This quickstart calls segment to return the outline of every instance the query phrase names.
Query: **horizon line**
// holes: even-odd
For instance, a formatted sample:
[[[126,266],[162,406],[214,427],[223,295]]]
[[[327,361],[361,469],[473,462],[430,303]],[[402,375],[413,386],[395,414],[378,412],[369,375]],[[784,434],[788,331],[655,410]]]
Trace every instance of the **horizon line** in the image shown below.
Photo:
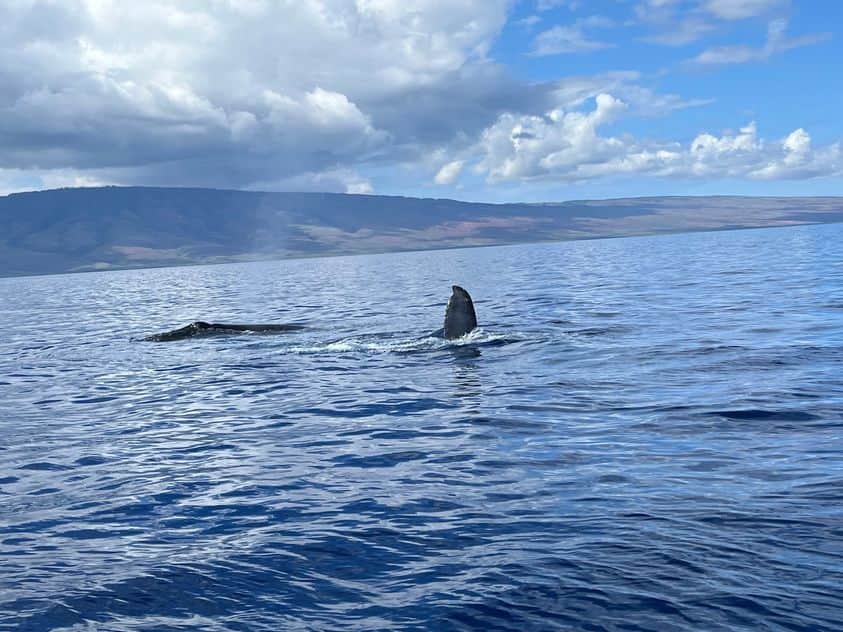
[[[725,198],[754,199],[836,199],[843,198],[843,193],[836,195],[757,195],[735,194],[715,194],[701,195],[689,194],[629,196],[598,198],[584,198],[553,201],[529,202],[519,201],[497,202],[488,202],[473,200],[461,200],[444,197],[423,197],[395,194],[357,193],[326,191],[275,191],[225,188],[202,186],[178,185],[174,186],[156,185],[139,185],[105,184],[92,186],[70,186],[12,192],[0,195],[0,199],[20,195],[28,195],[66,191],[100,190],[107,189],[143,189],[201,191],[209,191],[263,195],[318,195],[342,197],[381,198],[388,198],[453,202],[460,204],[474,204],[492,206],[523,205],[527,206],[562,205],[589,202],[608,202],[630,200],[683,199],[702,199]]]

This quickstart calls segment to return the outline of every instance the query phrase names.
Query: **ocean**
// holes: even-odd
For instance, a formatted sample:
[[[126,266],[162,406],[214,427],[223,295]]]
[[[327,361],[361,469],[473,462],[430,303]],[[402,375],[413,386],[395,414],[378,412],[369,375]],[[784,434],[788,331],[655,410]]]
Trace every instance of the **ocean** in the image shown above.
[[[843,224],[468,249],[0,279],[0,629],[19,630],[843,630]],[[210,336],[161,344],[140,339],[194,321],[303,323],[308,328],[296,333]],[[435,338],[454,282],[473,294],[481,328],[457,342]]]

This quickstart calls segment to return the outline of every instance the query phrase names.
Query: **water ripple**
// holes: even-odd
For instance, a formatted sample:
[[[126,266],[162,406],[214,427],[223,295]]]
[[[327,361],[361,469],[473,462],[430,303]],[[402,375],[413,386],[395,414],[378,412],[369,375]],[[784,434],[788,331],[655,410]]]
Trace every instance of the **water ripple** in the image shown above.
[[[843,618],[843,383],[839,379],[843,350],[843,271],[837,263],[843,226],[823,226],[480,249],[0,280],[0,411],[0,629],[225,630],[336,629],[527,630],[834,630]],[[297,336],[210,337],[173,344],[145,344],[139,337],[201,316],[220,320],[309,322]],[[475,295],[482,328],[459,342],[433,338],[452,282],[463,283]]]

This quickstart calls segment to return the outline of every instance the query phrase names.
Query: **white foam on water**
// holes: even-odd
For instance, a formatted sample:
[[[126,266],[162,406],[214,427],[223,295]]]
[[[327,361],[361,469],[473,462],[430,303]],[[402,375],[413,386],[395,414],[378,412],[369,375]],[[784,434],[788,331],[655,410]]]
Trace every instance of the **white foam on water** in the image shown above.
[[[468,334],[458,339],[448,340],[439,337],[429,336],[418,338],[397,337],[389,338],[370,336],[357,336],[326,343],[320,343],[304,346],[292,346],[284,348],[285,352],[302,354],[363,352],[364,353],[405,353],[443,350],[456,347],[483,345],[506,340],[506,335],[485,331],[481,328],[477,328]]]

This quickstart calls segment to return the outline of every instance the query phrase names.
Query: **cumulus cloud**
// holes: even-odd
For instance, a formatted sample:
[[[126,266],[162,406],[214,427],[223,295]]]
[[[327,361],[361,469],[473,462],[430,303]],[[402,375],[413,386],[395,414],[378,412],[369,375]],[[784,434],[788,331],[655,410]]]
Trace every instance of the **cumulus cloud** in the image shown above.
[[[627,107],[623,102],[607,94],[599,94],[595,100],[596,106],[592,112],[566,112],[560,108],[552,110],[544,116],[525,116],[506,114],[483,133],[480,146],[484,155],[478,166],[478,171],[488,174],[489,179],[494,182],[520,179],[524,180],[555,175],[565,179],[577,179],[595,164],[609,162],[623,150],[623,142],[617,139],[598,137],[597,127],[614,119]]]
[[[818,177],[826,175],[840,175],[843,171],[843,152],[839,143],[813,150],[811,137],[804,129],[799,128],[787,136],[766,163],[754,169],[750,174],[753,177],[765,179],[804,178]]]
[[[714,65],[737,64],[765,60],[776,54],[799,47],[820,43],[827,40],[831,36],[827,34],[812,34],[791,38],[786,35],[788,23],[786,19],[777,19],[771,21],[768,25],[766,41],[762,47],[757,48],[741,45],[716,47],[705,50],[691,61],[696,64],[707,65]]]
[[[456,160],[447,163],[440,168],[434,179],[434,183],[441,185],[449,185],[454,183],[459,178],[464,166],[464,161],[460,160]]]
[[[813,149],[810,136],[801,127],[779,141],[767,141],[758,137],[756,123],[750,123],[738,131],[717,136],[701,132],[687,147],[675,142],[657,143],[640,141],[629,135],[617,136],[601,135],[599,128],[613,122],[627,110],[627,104],[607,93],[596,96],[592,111],[566,111],[558,107],[542,116],[503,115],[484,132],[477,148],[480,157],[474,169],[492,182],[546,180],[566,182],[621,175],[640,174],[664,177],[734,177],[758,179],[805,178],[843,174],[843,154],[839,143]]]
[[[17,0],[0,4],[0,191],[107,183],[372,192],[366,172],[411,165],[441,186],[455,186],[467,168],[476,167],[491,181],[545,178],[565,180],[628,172],[671,175],[712,161],[691,159],[692,150],[669,142],[661,146],[603,133],[609,122],[628,116],[659,116],[710,101],[651,91],[641,73],[625,70],[532,83],[514,76],[487,55],[516,0],[204,0],[125,2],[118,0]],[[748,177],[808,177],[826,172],[837,159],[838,146],[815,147],[805,131],[783,144],[757,142],[755,169],[739,171]],[[770,10],[776,3],[745,0],[645,0],[649,12],[691,9],[700,23],[674,35],[675,43],[691,39],[712,20],[738,19]],[[592,33],[613,26],[610,20],[594,15],[548,29],[532,39],[532,55],[554,55],[609,47]],[[784,22],[773,22],[762,49],[737,48],[706,51],[699,63],[726,63],[726,58],[755,58],[809,43],[811,37],[787,38]],[[565,6],[574,10],[576,1],[539,0],[536,11]]]
[[[265,190],[297,191],[316,192],[341,192],[359,194],[370,194],[375,192],[374,188],[370,181],[361,175],[354,169],[342,167],[320,171],[303,173],[281,179],[255,182],[247,188],[260,191]]]
[[[0,169],[64,173],[71,170],[83,177],[117,181],[245,186],[324,171],[328,174],[372,160],[400,159],[462,131],[475,132],[496,116],[500,106],[513,107],[501,69],[486,59],[486,52],[506,20],[510,0],[291,0],[271,2],[237,0],[127,3],[114,0],[70,0],[61,4],[23,0],[0,6]],[[458,83],[481,95],[479,104],[458,98],[448,104],[444,96]],[[477,108],[490,108],[478,118]]]
[[[48,170],[44,171],[25,169],[0,169],[0,196],[24,190],[33,190],[72,187],[89,187],[102,186],[115,183],[97,176],[73,169]]]

